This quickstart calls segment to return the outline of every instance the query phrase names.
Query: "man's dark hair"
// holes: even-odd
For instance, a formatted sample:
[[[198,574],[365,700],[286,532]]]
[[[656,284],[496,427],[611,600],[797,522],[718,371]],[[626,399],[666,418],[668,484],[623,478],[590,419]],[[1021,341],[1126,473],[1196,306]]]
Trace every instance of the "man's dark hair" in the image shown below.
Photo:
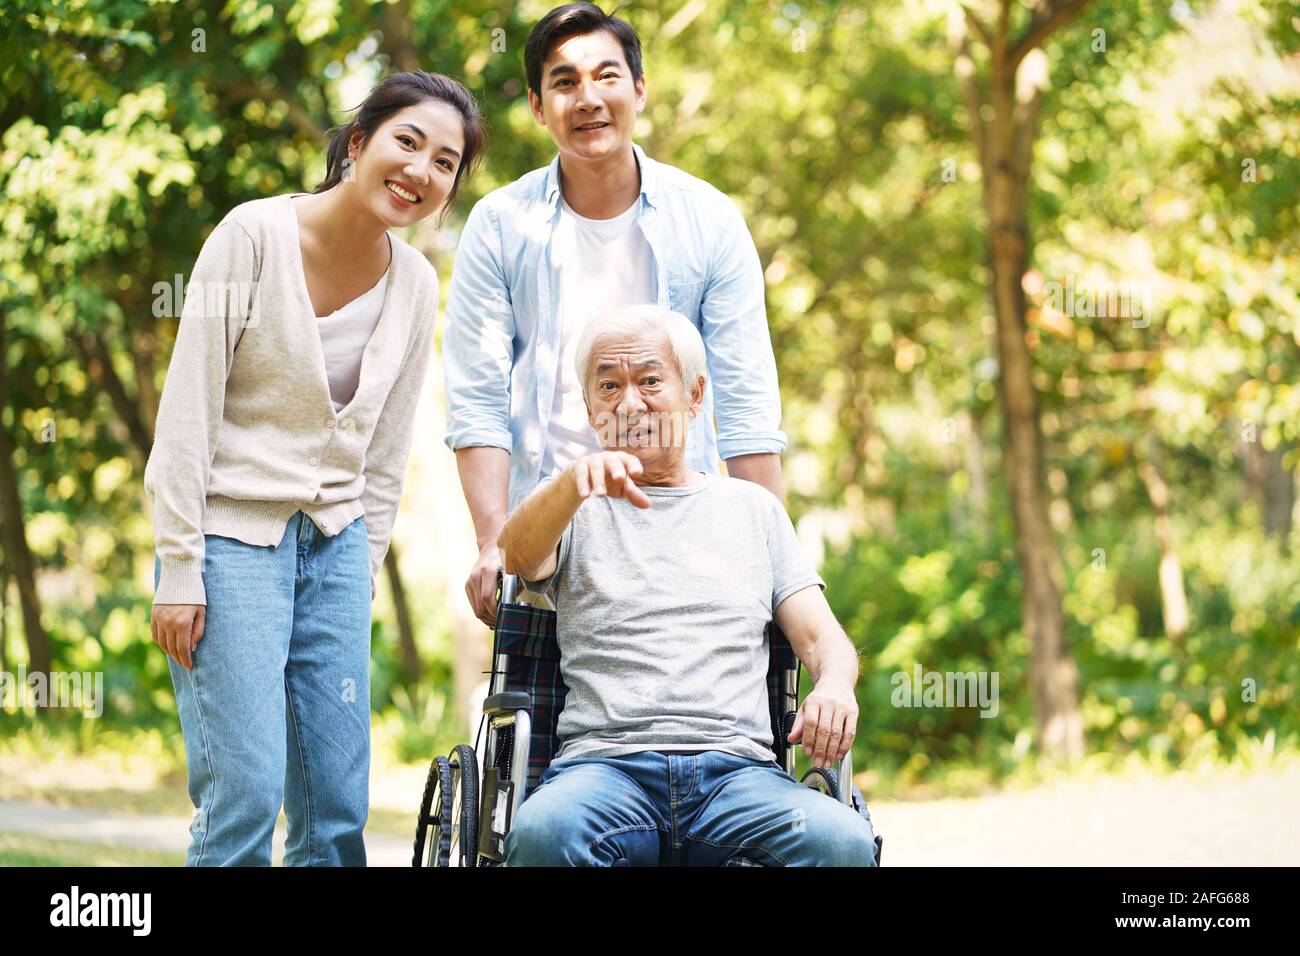
[[[642,60],[640,40],[634,28],[625,20],[605,13],[592,2],[573,2],[553,9],[542,18],[531,31],[526,42],[524,58],[528,87],[540,97],[543,64],[555,46],[567,39],[601,30],[609,31],[620,43],[634,83],[642,78]]]

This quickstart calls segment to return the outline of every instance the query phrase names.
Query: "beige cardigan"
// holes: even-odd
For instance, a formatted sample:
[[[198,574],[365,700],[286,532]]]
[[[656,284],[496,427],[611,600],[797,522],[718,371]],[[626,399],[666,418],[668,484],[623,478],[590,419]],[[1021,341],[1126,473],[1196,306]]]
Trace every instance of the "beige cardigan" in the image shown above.
[[[206,533],[231,537],[253,545],[277,547],[293,514],[300,509],[328,536],[336,535],[360,515],[366,515],[372,584],[387,551],[413,434],[413,419],[430,357],[438,298],[438,276],[426,257],[395,236],[383,312],[363,355],[359,385],[353,399],[336,415],[331,402],[323,351],[302,265],[297,217],[288,194],[244,203],[231,211],[205,240],[192,273],[159,408],[154,446],[145,469],[144,486],[155,507],[155,545],[161,568],[154,604],[207,604],[203,578]]]

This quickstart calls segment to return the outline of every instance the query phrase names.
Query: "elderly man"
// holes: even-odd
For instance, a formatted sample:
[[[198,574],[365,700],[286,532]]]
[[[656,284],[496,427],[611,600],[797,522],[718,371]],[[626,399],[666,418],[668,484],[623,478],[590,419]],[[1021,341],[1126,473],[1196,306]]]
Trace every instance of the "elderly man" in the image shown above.
[[[505,570],[552,594],[556,609],[562,673],[569,690],[558,726],[562,747],[515,819],[505,841],[506,865],[657,865],[666,849],[669,865],[722,865],[741,857],[760,865],[875,865],[871,825],[850,808],[794,780],[775,761],[767,706],[765,626],[773,615],[815,681],[789,737],[824,768],[844,757],[855,737],[857,654],[821,594],[825,584],[801,554],[789,519],[777,497],[758,484],[687,467],[685,449],[690,422],[700,414],[706,383],[704,342],[688,318],[657,306],[631,306],[590,322],[578,343],[575,363],[592,425],[604,450],[578,459],[557,476],[546,479],[513,512],[499,536]]]

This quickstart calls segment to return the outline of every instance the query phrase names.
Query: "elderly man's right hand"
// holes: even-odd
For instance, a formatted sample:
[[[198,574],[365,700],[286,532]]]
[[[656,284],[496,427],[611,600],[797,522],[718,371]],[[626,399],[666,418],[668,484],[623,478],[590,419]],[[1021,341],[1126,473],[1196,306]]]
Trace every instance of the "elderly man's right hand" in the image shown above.
[[[632,454],[616,451],[605,451],[584,456],[573,463],[570,468],[579,495],[584,500],[592,495],[624,498],[641,509],[650,507],[650,500],[633,480],[644,472],[641,462]]]

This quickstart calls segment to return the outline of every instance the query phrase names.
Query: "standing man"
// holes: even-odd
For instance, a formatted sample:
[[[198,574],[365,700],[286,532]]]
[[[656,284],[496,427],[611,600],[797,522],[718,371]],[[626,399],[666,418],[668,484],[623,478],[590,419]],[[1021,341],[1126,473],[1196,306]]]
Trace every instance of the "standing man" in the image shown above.
[[[716,472],[719,457],[726,459],[728,474],[761,484],[783,500],[780,456],[788,441],[781,430],[778,382],[764,306],[764,280],[754,243],[734,202],[716,188],[674,167],[653,161],[631,140],[636,118],[647,103],[639,37],[629,23],[582,1],[553,9],[532,29],[524,49],[529,101],[535,121],[546,127],[559,153],[554,161],[483,197],[468,217],[454,267],[443,347],[448,409],[447,444],[454,452],[481,553],[465,586],[476,616],[494,626],[496,575],[502,564],[496,541],[509,513],[544,477],[560,473],[579,457],[601,451],[574,370],[574,349],[589,318],[626,304],[655,304],[686,315],[701,330],[709,371],[701,427],[691,429],[686,458],[690,468]]]

